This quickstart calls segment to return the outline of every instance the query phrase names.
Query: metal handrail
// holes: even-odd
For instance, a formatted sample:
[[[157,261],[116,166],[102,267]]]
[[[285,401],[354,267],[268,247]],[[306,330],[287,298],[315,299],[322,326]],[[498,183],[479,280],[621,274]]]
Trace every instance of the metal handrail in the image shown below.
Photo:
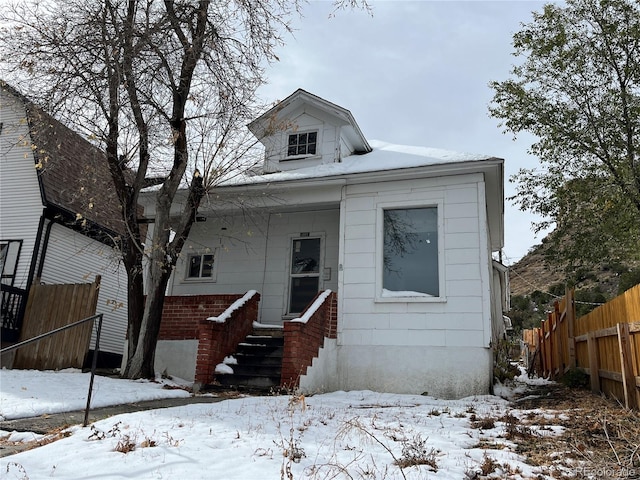
[[[99,343],[102,326],[103,314],[97,314],[92,316],[55,329],[32,338],[4,348],[0,350],[0,355],[20,348],[29,344],[34,343],[61,332],[85,323],[89,321],[94,321],[98,318],[98,324],[96,334],[96,338],[94,352],[92,360],[91,374],[83,425],[85,427],[87,426],[94,380],[97,363],[97,358],[99,350]]]

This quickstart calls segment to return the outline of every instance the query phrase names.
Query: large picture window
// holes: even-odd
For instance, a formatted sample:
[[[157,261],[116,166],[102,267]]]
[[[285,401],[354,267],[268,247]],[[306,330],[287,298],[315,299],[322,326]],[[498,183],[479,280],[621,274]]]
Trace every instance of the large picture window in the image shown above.
[[[438,207],[427,207],[425,208],[409,208],[387,209],[383,210],[383,248],[382,297],[440,297],[440,289],[438,247]]]

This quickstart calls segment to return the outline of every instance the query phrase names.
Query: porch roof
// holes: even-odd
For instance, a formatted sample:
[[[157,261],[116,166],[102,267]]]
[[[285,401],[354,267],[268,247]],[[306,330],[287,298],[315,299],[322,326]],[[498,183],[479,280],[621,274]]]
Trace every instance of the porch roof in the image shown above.
[[[341,163],[326,164],[284,172],[250,176],[248,175],[220,182],[214,190],[220,195],[215,197],[220,200],[241,190],[260,197],[267,191],[278,192],[280,196],[279,209],[298,208],[312,203],[316,206],[339,204],[341,185],[436,177],[469,174],[482,174],[485,182],[485,197],[492,251],[497,251],[504,246],[504,159],[483,155],[456,152],[432,148],[396,145],[378,141],[370,141],[374,151],[361,155],[352,155],[343,159]],[[208,209],[205,203],[203,210]]]
[[[305,208],[311,205],[317,208],[338,206],[340,202],[342,185],[440,177],[469,174],[482,174],[485,182],[485,197],[492,251],[496,251],[504,246],[504,198],[503,159],[490,156],[456,152],[431,148],[396,145],[379,141],[369,141],[373,148],[370,153],[345,157],[341,163],[326,164],[283,172],[259,175],[238,175],[229,179],[222,179],[207,196],[199,208],[202,215],[211,210],[230,210],[265,207],[284,210]],[[150,219],[155,213],[155,207],[151,201],[145,210]],[[186,190],[182,190],[180,195],[186,198]],[[177,207],[174,214],[178,215],[180,211]],[[270,201],[269,195],[276,197]]]

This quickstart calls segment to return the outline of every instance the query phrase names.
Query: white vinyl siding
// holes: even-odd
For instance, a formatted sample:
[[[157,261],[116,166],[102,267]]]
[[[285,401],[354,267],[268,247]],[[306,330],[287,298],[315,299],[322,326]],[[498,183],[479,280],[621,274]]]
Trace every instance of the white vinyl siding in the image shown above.
[[[265,156],[265,171],[267,172],[291,170],[339,161],[341,154],[340,129],[326,113],[307,105],[305,112],[292,119],[285,130],[278,132],[263,140],[266,149]],[[304,154],[293,156],[289,155],[289,143],[291,136],[310,132],[316,134],[315,153],[311,154]]]
[[[14,286],[26,289],[30,263],[34,249],[38,227],[43,207],[33,156],[24,106],[12,95],[0,87],[0,120],[2,127],[0,134],[0,240],[23,240],[20,258],[17,266]]]
[[[24,104],[12,94],[0,87],[0,120],[2,127],[0,134],[0,240],[23,240],[21,252],[16,271],[14,286],[25,289],[29,288],[27,282],[40,220],[44,207],[42,201]],[[107,352],[119,354],[123,353],[127,323],[127,281],[125,272],[118,264],[118,254],[103,244],[57,224],[52,229],[41,281],[49,284],[58,283],[90,283],[99,273],[102,277],[97,313],[105,313],[100,349]]]
[[[486,220],[483,175],[471,174],[416,180],[395,181],[347,186],[342,209],[344,213],[344,230],[340,260],[342,273],[338,293],[338,382],[341,389],[382,389],[388,391],[420,393],[426,391],[434,395],[450,398],[488,392],[491,380],[490,320],[491,316],[488,238]],[[439,297],[379,299],[383,268],[382,211],[389,208],[405,208],[436,205],[438,212],[438,233],[440,290]],[[399,365],[403,375],[395,374]],[[451,374],[454,363],[456,375]]]
[[[291,241],[292,237],[308,232],[310,237],[323,237],[322,248],[323,267],[320,273],[320,288],[337,290],[338,272],[339,209],[315,211],[274,213],[261,216],[254,214],[253,221],[249,226],[244,216],[226,217],[220,224],[214,218],[195,224],[186,243],[169,285],[168,295],[243,293],[253,288],[261,293],[261,322],[280,325],[286,311]],[[216,283],[184,280],[185,263],[191,253],[203,248],[216,249]]]
[[[348,186],[345,207],[345,225],[343,267],[343,284],[341,296],[342,321],[339,329],[342,334],[340,343],[366,344],[370,342],[392,345],[404,345],[415,344],[451,346],[473,345],[479,347],[487,347],[484,316],[490,317],[491,313],[484,301],[489,291],[489,286],[481,274],[489,257],[483,261],[481,255],[487,255],[486,225],[481,225],[484,205],[479,204],[479,175],[467,175],[462,177],[447,177],[417,181],[388,182],[384,184],[369,184]],[[375,237],[382,229],[376,223],[382,221],[375,212],[394,206],[437,205],[442,228],[441,241],[440,269],[442,289],[438,303],[427,303],[428,298],[412,303],[398,299],[391,303],[376,302],[372,291],[379,295],[376,279],[382,277],[382,240]],[[424,332],[408,331],[404,323],[409,313],[413,325]],[[368,328],[359,319],[370,317],[376,326]]]
[[[96,313],[104,313],[99,350],[120,355],[124,350],[127,325],[127,279],[125,270],[116,251],[105,245],[58,224],[54,224],[51,231],[41,278],[42,282],[47,284],[70,283],[92,283],[97,275],[101,275],[101,282]],[[91,345],[93,349],[95,342],[95,327]]]

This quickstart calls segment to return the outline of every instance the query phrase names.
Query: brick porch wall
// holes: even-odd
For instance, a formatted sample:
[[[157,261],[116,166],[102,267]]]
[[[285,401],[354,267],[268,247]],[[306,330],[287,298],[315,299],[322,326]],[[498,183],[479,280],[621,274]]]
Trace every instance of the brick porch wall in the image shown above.
[[[198,339],[198,325],[201,320],[209,317],[221,315],[232,303],[243,296],[243,294],[223,294],[219,295],[170,296],[165,297],[159,336],[159,340],[189,340]]]
[[[234,310],[224,322],[219,322],[207,320],[208,316],[200,317],[197,327],[199,340],[196,364],[195,382],[202,384],[212,383],[216,365],[222,362],[225,357],[236,351],[238,344],[244,340],[253,330],[253,322],[258,320],[258,310],[260,295],[256,292],[247,301],[244,305]],[[211,316],[220,316],[226,308],[219,313]],[[228,307],[234,302],[229,302]],[[239,296],[235,299],[243,297]]]
[[[292,388],[298,387],[300,376],[306,374],[307,368],[311,365],[313,358],[318,356],[319,349],[323,346],[324,338],[336,338],[337,332],[337,292],[332,292],[306,323],[289,321],[284,323],[284,348],[281,381],[281,386]],[[323,293],[319,291],[316,298]]]

